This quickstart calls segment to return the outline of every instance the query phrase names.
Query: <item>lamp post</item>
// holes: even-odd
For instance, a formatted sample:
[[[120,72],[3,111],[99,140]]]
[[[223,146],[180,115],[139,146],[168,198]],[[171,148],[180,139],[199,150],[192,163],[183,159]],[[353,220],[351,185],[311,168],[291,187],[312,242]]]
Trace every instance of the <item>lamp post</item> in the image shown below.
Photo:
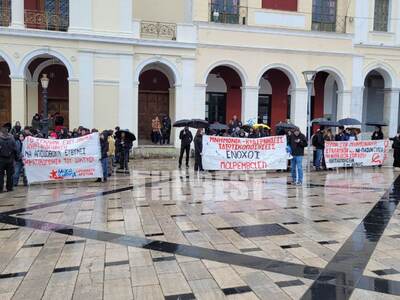
[[[43,104],[43,110],[42,129],[42,133],[46,139],[48,136],[49,125],[48,112],[48,91],[49,79],[46,74],[42,74],[42,78],[40,79],[42,88],[42,92],[43,100],[42,98]]]
[[[307,140],[308,144],[307,151],[307,171],[310,172],[311,168],[311,132],[312,128],[311,119],[311,99],[312,91],[316,74],[318,72],[314,71],[304,71],[303,73],[307,87],[308,92],[307,101]]]

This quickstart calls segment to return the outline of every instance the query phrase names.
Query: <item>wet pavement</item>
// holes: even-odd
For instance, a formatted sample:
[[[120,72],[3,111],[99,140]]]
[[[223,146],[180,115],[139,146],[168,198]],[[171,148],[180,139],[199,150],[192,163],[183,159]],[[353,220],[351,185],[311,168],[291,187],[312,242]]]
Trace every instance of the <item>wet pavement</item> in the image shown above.
[[[13,193],[0,194],[0,299],[245,299],[400,299],[400,219],[398,206],[400,199],[400,174],[390,167],[353,169],[306,174],[304,186],[287,185],[288,173],[268,172],[219,172],[195,173],[190,169],[178,170],[174,160],[142,160],[133,162],[130,176],[118,174],[105,183],[83,182],[68,182],[17,188]]]

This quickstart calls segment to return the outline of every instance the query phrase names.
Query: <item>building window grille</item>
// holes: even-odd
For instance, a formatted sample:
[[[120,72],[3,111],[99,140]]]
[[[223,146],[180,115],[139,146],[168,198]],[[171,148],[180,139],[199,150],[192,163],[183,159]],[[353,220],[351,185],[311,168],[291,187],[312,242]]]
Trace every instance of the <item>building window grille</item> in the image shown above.
[[[389,0],[375,0],[374,17],[374,31],[388,32],[388,26],[389,20],[388,22],[389,16]]]
[[[0,0],[0,26],[4,26],[6,27],[10,25],[11,19],[11,0]]]
[[[25,9],[25,23],[28,28],[32,28],[49,30],[60,31],[67,31],[69,26],[69,0],[41,0],[38,4],[35,10],[31,10]]]
[[[239,24],[240,20],[240,0],[212,0],[210,12],[211,14],[210,18],[212,22],[223,23],[235,24]]]
[[[337,9],[337,5],[336,0],[313,0],[312,24],[312,29],[319,31],[328,31],[333,32],[337,31],[336,26],[336,21],[337,17],[336,15]]]

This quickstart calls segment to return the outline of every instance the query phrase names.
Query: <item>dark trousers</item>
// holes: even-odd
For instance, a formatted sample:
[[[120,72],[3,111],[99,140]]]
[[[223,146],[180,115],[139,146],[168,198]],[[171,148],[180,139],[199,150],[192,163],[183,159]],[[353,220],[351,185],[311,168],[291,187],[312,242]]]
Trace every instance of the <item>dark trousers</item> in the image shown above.
[[[190,149],[190,145],[186,145],[188,146],[181,146],[180,153],[179,162],[179,166],[183,165],[182,164],[182,161],[184,153],[185,151],[186,153],[186,166],[190,165],[189,164],[189,157]]]
[[[201,157],[200,153],[195,153],[195,160],[194,171],[203,171],[202,161],[202,157]]]
[[[23,179],[23,184],[26,186],[28,182],[27,183],[27,178],[25,174],[24,167],[24,165],[22,161],[16,161],[15,164],[13,180],[13,184],[14,186],[18,186],[19,180],[22,173]]]
[[[119,157],[120,163],[120,169],[128,170],[129,153],[129,150],[122,150],[120,153],[120,159]]]
[[[14,162],[11,160],[0,160],[0,192],[3,192],[4,186],[4,178],[6,174],[7,178],[6,187],[7,191],[11,191],[13,188],[13,184],[14,166]]]

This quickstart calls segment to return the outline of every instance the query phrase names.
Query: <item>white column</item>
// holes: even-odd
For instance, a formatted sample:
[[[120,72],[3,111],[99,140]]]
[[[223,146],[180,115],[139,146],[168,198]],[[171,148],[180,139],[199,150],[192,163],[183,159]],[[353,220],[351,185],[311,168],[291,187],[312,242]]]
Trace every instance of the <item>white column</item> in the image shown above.
[[[364,86],[359,86],[357,87],[353,87],[352,89],[351,104],[351,117],[356,119],[362,122],[363,120],[363,115],[364,95]]]
[[[372,1],[360,0],[356,0],[355,7],[355,21],[354,28],[355,32],[354,37],[354,43],[358,44],[361,43],[367,43],[368,41],[368,34],[370,30],[369,25],[369,20],[370,20],[369,16],[370,2]]]
[[[291,110],[290,114],[291,118],[291,122],[298,126],[303,133],[306,134],[307,124],[307,105],[308,99],[307,101],[308,93],[307,88],[297,88],[299,89],[295,89],[291,90]]]
[[[393,137],[396,135],[398,127],[399,102],[399,95],[400,89],[396,89],[392,88],[394,89],[385,89],[384,92],[384,121],[389,125],[388,127],[388,131],[389,137]]]
[[[31,124],[28,124],[27,114],[26,95],[26,83],[24,78],[18,77],[11,77],[11,115],[12,123],[13,125],[16,121],[20,121],[23,126]]]
[[[195,103],[195,117],[200,119],[204,119],[208,116],[205,115],[206,98],[206,94],[207,84],[196,84],[195,87],[195,95],[194,99]]]
[[[133,82],[132,99],[132,127],[133,133],[134,133],[137,139],[133,144],[133,147],[138,147],[138,128],[139,108],[139,82],[135,81],[137,82]]]
[[[69,17],[70,19],[69,32],[83,33],[92,31],[92,0],[69,0],[69,6],[70,12]]]
[[[132,33],[133,19],[133,0],[119,0],[120,12],[120,30],[122,33],[126,33],[130,34]]]
[[[68,84],[69,92],[69,124],[70,128],[78,128],[80,125],[80,100],[79,102],[80,97],[79,80],[76,78],[68,78],[69,86]]]
[[[352,101],[352,91],[341,91],[343,92],[338,92],[337,112],[337,120],[338,120],[351,117]]]
[[[38,95],[38,82],[27,82],[26,85],[27,91],[26,89],[27,99],[27,116],[28,120],[34,116],[34,114],[38,112],[38,100],[39,102]]]
[[[399,45],[400,43],[400,5],[399,1],[392,1],[391,5],[392,9],[392,16],[391,18],[393,23],[392,28],[393,26],[393,32],[395,32],[396,36],[396,45]]]
[[[119,116],[118,118],[120,127],[126,129],[133,130],[133,120],[138,117],[134,114],[133,91],[133,60],[133,55],[120,55],[120,62],[119,95]]]
[[[184,22],[187,23],[192,23],[193,21],[193,0],[185,0],[184,3]]]
[[[79,73],[80,71],[79,80],[79,119],[80,125],[84,126],[88,128],[93,128],[94,124],[94,60],[94,53],[79,53]]]
[[[21,29],[25,27],[24,20],[24,0],[12,0],[11,3],[11,27]]]
[[[257,86],[245,86],[247,87],[242,87],[242,113],[241,120],[243,124],[256,123],[257,123],[258,115],[258,107],[259,87]]]

